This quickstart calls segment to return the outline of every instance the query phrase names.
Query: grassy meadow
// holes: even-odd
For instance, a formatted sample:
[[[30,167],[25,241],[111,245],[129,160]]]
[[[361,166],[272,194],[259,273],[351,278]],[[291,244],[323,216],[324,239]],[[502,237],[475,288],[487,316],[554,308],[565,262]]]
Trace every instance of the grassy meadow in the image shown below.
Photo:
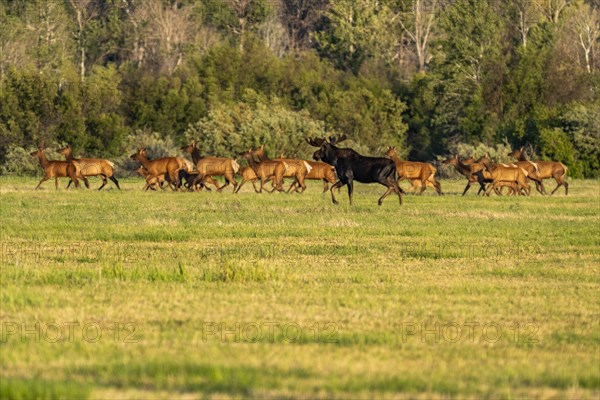
[[[0,271],[0,398],[237,398],[241,397],[312,398],[600,398],[600,182],[570,179],[570,195],[565,197],[562,188],[553,197],[476,197],[476,188],[462,198],[463,180],[441,182],[446,195],[439,197],[429,189],[424,196],[406,195],[402,208],[392,195],[379,208],[376,201],[385,189],[380,186],[355,184],[354,206],[349,207],[345,188],[339,195],[340,206],[333,205],[319,182],[310,183],[305,194],[255,194],[247,184],[238,195],[227,193],[141,192],[142,179],[122,179],[123,190],[72,190],[56,190],[50,180],[35,192],[36,178],[0,177],[1,266]],[[99,187],[99,179],[90,179],[92,187]]]

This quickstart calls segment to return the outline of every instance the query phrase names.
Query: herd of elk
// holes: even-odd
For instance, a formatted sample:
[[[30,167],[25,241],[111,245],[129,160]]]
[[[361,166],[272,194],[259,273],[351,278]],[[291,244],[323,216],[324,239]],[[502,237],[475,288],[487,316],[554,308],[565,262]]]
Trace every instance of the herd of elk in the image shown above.
[[[366,157],[349,148],[340,148],[336,146],[347,138],[343,135],[339,137],[319,138],[306,138],[307,143],[319,149],[313,153],[313,161],[286,158],[282,154],[279,158],[269,159],[263,146],[239,154],[248,161],[248,166],[242,169],[234,158],[202,156],[195,141],[180,149],[191,155],[193,163],[181,157],[166,157],[150,160],[145,147],[141,148],[129,157],[142,165],[135,171],[147,180],[143,190],[153,190],[164,189],[165,182],[174,192],[185,186],[188,191],[210,189],[208,185],[214,186],[218,192],[229,185],[233,185],[233,193],[237,193],[246,182],[252,182],[255,192],[261,193],[267,182],[272,181],[271,193],[275,190],[283,192],[284,178],[292,178],[293,182],[286,192],[296,191],[303,192],[306,188],[305,180],[323,180],[325,192],[330,189],[333,204],[337,204],[333,189],[348,185],[349,204],[353,204],[353,182],[378,183],[388,188],[379,200],[379,206],[391,192],[397,193],[401,205],[403,190],[398,184],[404,180],[410,182],[413,192],[421,194],[429,187],[435,188],[438,194],[442,194],[441,186],[435,177],[437,170],[431,163],[400,160],[396,147],[389,147],[385,157]],[[493,189],[500,196],[504,187],[509,188],[509,194],[529,195],[531,190],[529,182],[533,181],[541,194],[546,194],[543,179],[554,178],[558,186],[549,194],[553,194],[563,185],[568,195],[568,184],[565,180],[568,168],[560,162],[527,160],[521,147],[507,155],[518,159],[513,163],[492,163],[487,154],[476,161],[473,157],[459,159],[457,155],[448,158],[441,163],[454,166],[457,171],[468,179],[462,195],[466,194],[472,184],[476,182],[480,185],[479,193],[490,194]],[[80,178],[89,189],[88,177],[98,176],[103,180],[99,190],[105,187],[109,179],[120,189],[119,183],[115,176],[114,164],[108,160],[96,158],[75,158],[71,147],[67,145],[57,151],[65,157],[65,161],[48,160],[42,146],[30,155],[38,158],[45,175],[35,188],[38,189],[44,181],[54,178],[57,190],[60,177],[71,178],[67,188],[73,183],[78,189]],[[218,175],[224,177],[225,183],[221,187],[215,179]],[[238,185],[235,174],[242,175],[242,182]],[[255,186],[260,179],[260,187]]]

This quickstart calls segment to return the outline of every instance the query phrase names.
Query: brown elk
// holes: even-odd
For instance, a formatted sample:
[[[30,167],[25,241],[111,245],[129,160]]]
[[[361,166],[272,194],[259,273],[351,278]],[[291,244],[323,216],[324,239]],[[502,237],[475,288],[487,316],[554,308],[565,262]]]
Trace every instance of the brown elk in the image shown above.
[[[446,165],[452,165],[461,174],[467,178],[468,182],[462,194],[464,196],[471,186],[472,184],[476,182],[480,184],[480,188],[477,194],[485,193],[486,189],[486,183],[491,183],[492,181],[491,177],[488,171],[481,165],[478,170],[476,162],[471,162],[471,164],[467,164],[460,160],[458,154],[443,161],[442,163]]]
[[[42,183],[51,178],[55,178],[55,187],[58,191],[59,183],[59,178],[64,177],[69,177],[74,183],[76,188],[80,188],[78,178],[82,179],[87,187],[89,188],[89,184],[85,176],[81,175],[81,167],[77,161],[70,161],[48,160],[45,154],[45,148],[42,145],[38,150],[30,153],[30,155],[38,158],[41,166],[44,170],[44,176],[35,188],[36,191]]]
[[[168,184],[175,192],[179,185],[179,171],[187,166],[183,161],[183,159],[179,159],[175,157],[168,157],[152,160],[148,160],[147,155],[146,148],[140,148],[137,152],[131,155],[130,158],[136,160],[142,164],[151,177],[157,178],[161,175],[168,176]]]
[[[86,158],[81,158],[77,159],[73,157],[71,145],[67,145],[57,151],[63,155],[68,162],[75,161],[79,162],[81,169],[82,175],[86,177],[96,176],[100,176],[103,182],[98,190],[101,190],[107,183],[107,177],[120,189],[119,183],[118,182],[114,175],[114,164],[110,161],[104,159]],[[67,187],[70,187],[71,182],[68,183]]]
[[[288,190],[288,193],[294,186],[298,185],[302,193],[306,188],[305,182],[306,176],[311,172],[312,168],[308,162],[303,160],[293,159],[280,157],[275,159],[269,159],[264,149],[264,145],[261,145],[258,149],[253,152],[252,155],[257,157],[259,161],[276,161],[285,162],[287,166],[282,178],[279,180],[275,179],[274,184],[277,190],[282,191],[283,178],[288,177],[293,177],[294,181]]]
[[[524,149],[522,146],[520,149],[514,150],[508,154],[509,157],[513,157],[517,159],[519,164],[524,163],[534,163],[537,168],[536,169],[534,174],[530,174],[528,177],[535,180],[538,191],[543,194],[547,194],[543,184],[543,180],[546,179],[554,178],[557,184],[556,188],[549,194],[553,195],[560,186],[564,186],[565,190],[565,195],[568,195],[568,184],[565,179],[568,169],[562,162],[544,161],[537,160],[533,162],[526,160]]]
[[[304,179],[311,180],[322,180],[324,185],[323,194],[329,190],[329,184],[335,184],[337,180],[335,169],[332,165],[319,161],[303,160],[309,164],[312,168],[308,173]],[[297,182],[295,179],[293,183],[289,188],[288,192],[295,187],[297,187]],[[340,188],[338,188],[339,193]]]
[[[250,149],[249,150],[240,154],[242,156],[248,161],[250,167],[254,172],[257,177],[261,182],[259,192],[261,194],[263,189],[268,190],[264,188],[265,183],[272,179],[276,182],[282,182],[283,176],[285,174],[285,170],[289,167],[286,162],[273,160],[257,161],[254,158],[254,150]],[[282,192],[281,183],[269,192],[271,192],[276,189]],[[234,192],[235,194],[240,190],[240,185]],[[243,183],[247,181],[246,179]]]
[[[407,178],[411,183],[412,187],[416,192],[417,186],[416,182],[419,182],[420,190],[420,195],[425,191],[427,186],[434,187],[439,195],[442,195],[441,187],[440,183],[436,181],[435,176],[437,169],[432,164],[421,162],[413,162],[401,160],[398,156],[396,147],[394,146],[387,149],[386,156],[393,160],[396,166],[398,177],[398,183]]]
[[[192,155],[191,156],[198,172],[198,176],[194,182],[194,184],[203,183],[210,177],[217,176],[224,176],[226,182],[220,187],[216,185],[218,193],[219,192],[231,183],[233,186],[234,193],[238,185],[238,184],[234,177],[239,170],[239,165],[234,159],[219,157],[212,157],[210,156],[202,157],[198,148],[197,147],[197,142],[193,141],[190,145],[184,146],[180,149]],[[212,178],[208,181],[215,183],[215,182]]]
[[[147,191],[148,189],[157,190],[157,188],[163,189],[162,185],[164,184],[165,179],[164,175],[154,176],[150,175],[150,174],[142,165],[135,171],[140,175],[146,180],[146,184],[142,190]]]
[[[242,177],[242,182],[239,184],[237,189],[235,193],[237,193],[246,182],[250,181],[252,184],[255,192],[259,194],[259,191],[256,186],[256,182],[259,178],[258,177],[250,165],[246,167],[242,168],[240,172],[239,173]]]
[[[492,183],[486,192],[488,196],[492,189],[497,190],[499,186],[508,185],[512,188],[515,183],[517,186],[517,192],[521,194],[521,190],[525,190],[525,194],[529,196],[531,188],[527,182],[527,171],[515,165],[497,164],[492,164],[490,160],[487,156],[482,157],[481,162],[489,173],[492,179]],[[502,184],[498,182],[505,182],[508,184]]]

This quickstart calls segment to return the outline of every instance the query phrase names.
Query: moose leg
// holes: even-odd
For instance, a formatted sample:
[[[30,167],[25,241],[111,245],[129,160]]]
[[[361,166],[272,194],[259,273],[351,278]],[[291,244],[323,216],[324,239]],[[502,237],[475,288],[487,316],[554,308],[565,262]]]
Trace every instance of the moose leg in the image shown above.
[[[347,183],[349,200],[350,206],[352,206],[353,192],[353,180],[349,179]]]
[[[331,195],[332,197],[332,201],[334,204],[338,204],[338,202],[335,197],[334,194],[334,189],[338,188],[338,189],[342,187],[345,183],[344,184],[341,180],[337,182],[330,188]]]

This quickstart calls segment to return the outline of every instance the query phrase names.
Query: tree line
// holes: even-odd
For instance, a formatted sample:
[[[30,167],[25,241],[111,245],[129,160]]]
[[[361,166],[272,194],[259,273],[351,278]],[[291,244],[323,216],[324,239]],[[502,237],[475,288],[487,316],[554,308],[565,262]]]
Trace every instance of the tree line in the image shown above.
[[[29,150],[40,142],[72,145],[76,154],[115,157],[129,152],[138,140],[169,142],[175,147],[196,139],[201,152],[229,156],[265,142],[269,151],[294,156],[307,156],[303,138],[346,133],[356,149],[378,155],[388,146],[396,146],[401,157],[424,161],[465,149],[527,146],[532,156],[564,162],[574,177],[599,177],[600,61],[598,54],[600,15],[597,1],[571,0],[96,0],[0,0],[0,172],[18,172]]]

